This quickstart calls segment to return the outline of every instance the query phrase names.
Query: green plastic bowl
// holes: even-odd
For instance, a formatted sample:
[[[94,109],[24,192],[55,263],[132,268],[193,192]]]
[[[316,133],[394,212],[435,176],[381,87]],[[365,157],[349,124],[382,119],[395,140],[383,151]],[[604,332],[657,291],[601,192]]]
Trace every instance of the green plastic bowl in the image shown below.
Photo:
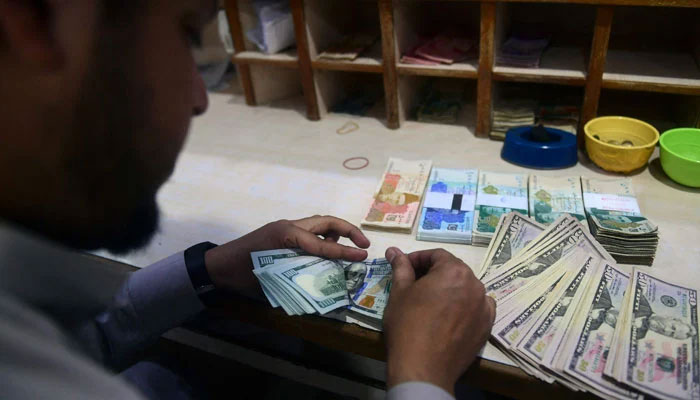
[[[662,167],[665,172],[671,179],[680,184],[692,187],[700,187],[700,129],[692,128],[676,128],[663,133],[660,138],[660,159]]]

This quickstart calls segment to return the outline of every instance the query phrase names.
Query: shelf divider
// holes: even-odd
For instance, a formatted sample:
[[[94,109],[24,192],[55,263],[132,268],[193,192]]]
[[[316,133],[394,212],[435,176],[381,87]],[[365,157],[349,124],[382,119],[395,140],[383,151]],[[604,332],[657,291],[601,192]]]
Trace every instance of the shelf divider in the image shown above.
[[[493,86],[494,42],[496,19],[496,3],[482,2],[480,5],[480,15],[479,64],[477,72],[478,76],[477,85],[477,110],[476,131],[475,133],[477,137],[488,137],[491,129],[491,115]]]
[[[584,149],[585,135],[583,128],[586,123],[595,117],[597,113],[603,80],[603,76],[614,11],[613,6],[598,6],[597,9],[591,50],[588,70],[584,94],[584,98],[579,125],[577,133],[577,141],[579,149]]]
[[[238,4],[238,0],[225,0],[226,13],[235,51],[236,54],[246,51],[244,37],[241,24]],[[239,80],[244,93],[247,105],[255,106],[256,102],[249,64],[236,63],[235,55],[231,60],[236,64]]]
[[[387,127],[391,129],[398,129],[400,125],[397,74],[397,52],[393,20],[393,0],[378,0],[379,15],[380,19],[382,47],[383,73],[383,80],[385,96]]]
[[[304,10],[304,5],[303,0],[291,0],[291,8],[293,17],[298,60],[298,64],[301,80],[302,88],[307,110],[307,119],[314,121],[320,120],[320,116],[317,93],[313,72],[308,43],[308,34]]]

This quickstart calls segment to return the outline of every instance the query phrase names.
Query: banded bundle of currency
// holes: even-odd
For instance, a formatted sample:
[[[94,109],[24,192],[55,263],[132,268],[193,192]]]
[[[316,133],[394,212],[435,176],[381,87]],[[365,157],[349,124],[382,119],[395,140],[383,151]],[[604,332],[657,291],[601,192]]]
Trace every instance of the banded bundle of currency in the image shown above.
[[[390,158],[381,181],[376,190],[368,212],[361,222],[361,226],[367,228],[410,232],[419,210],[421,198],[430,174],[432,162],[428,160],[412,161]]]
[[[534,175],[530,175],[528,187],[529,193],[529,214],[538,222],[545,225],[548,225],[558,218],[565,212],[575,217],[585,226],[587,226],[579,177],[549,177]]]
[[[528,216],[527,191],[527,174],[515,174],[480,171],[478,185],[474,215],[472,244],[482,246],[487,246],[493,237],[501,215],[514,211],[519,212],[524,215]]]
[[[310,255],[298,249],[278,249],[251,253],[255,273],[268,300],[273,307],[281,306],[288,315],[317,314],[325,314],[336,309],[345,308],[368,317],[381,320],[389,296],[392,267],[385,258],[353,263],[339,260],[329,260]]]
[[[417,240],[471,244],[472,230],[478,173],[477,169],[457,169],[433,168],[431,173],[418,227]]]
[[[615,258],[618,262],[628,264],[652,265],[658,244],[658,227],[646,218],[642,216],[630,182],[626,179],[595,179],[582,177],[581,181],[583,190],[584,204],[592,233],[598,240]]]

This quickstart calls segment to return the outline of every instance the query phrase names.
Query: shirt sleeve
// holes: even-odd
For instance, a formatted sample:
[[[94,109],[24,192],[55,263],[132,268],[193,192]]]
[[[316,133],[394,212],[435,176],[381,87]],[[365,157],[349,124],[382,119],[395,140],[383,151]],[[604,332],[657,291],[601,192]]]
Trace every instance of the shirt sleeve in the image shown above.
[[[132,273],[114,297],[112,304],[95,318],[82,326],[76,332],[83,346],[90,352],[92,356],[105,365],[116,369],[125,365],[135,353],[155,341],[162,334],[195,316],[205,308],[195,292],[185,265],[184,252],[180,252],[149,266]]]
[[[438,400],[456,400],[453,396],[443,389],[427,382],[405,382],[392,387],[387,393],[387,400],[421,400],[425,399]]]

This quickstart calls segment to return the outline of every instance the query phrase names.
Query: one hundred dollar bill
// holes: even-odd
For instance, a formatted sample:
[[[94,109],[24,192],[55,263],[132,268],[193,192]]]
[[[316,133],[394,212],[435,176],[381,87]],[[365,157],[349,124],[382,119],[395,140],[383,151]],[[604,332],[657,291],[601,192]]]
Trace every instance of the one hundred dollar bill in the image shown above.
[[[390,158],[381,181],[375,191],[369,210],[361,222],[362,227],[369,228],[410,232],[420,208],[420,202],[430,174],[432,162],[428,160],[410,161]]]
[[[350,304],[349,309],[375,319],[382,319],[384,310],[388,302],[391,287],[392,271],[391,265],[385,258],[362,262],[348,263],[345,267],[346,286],[349,296]]]

